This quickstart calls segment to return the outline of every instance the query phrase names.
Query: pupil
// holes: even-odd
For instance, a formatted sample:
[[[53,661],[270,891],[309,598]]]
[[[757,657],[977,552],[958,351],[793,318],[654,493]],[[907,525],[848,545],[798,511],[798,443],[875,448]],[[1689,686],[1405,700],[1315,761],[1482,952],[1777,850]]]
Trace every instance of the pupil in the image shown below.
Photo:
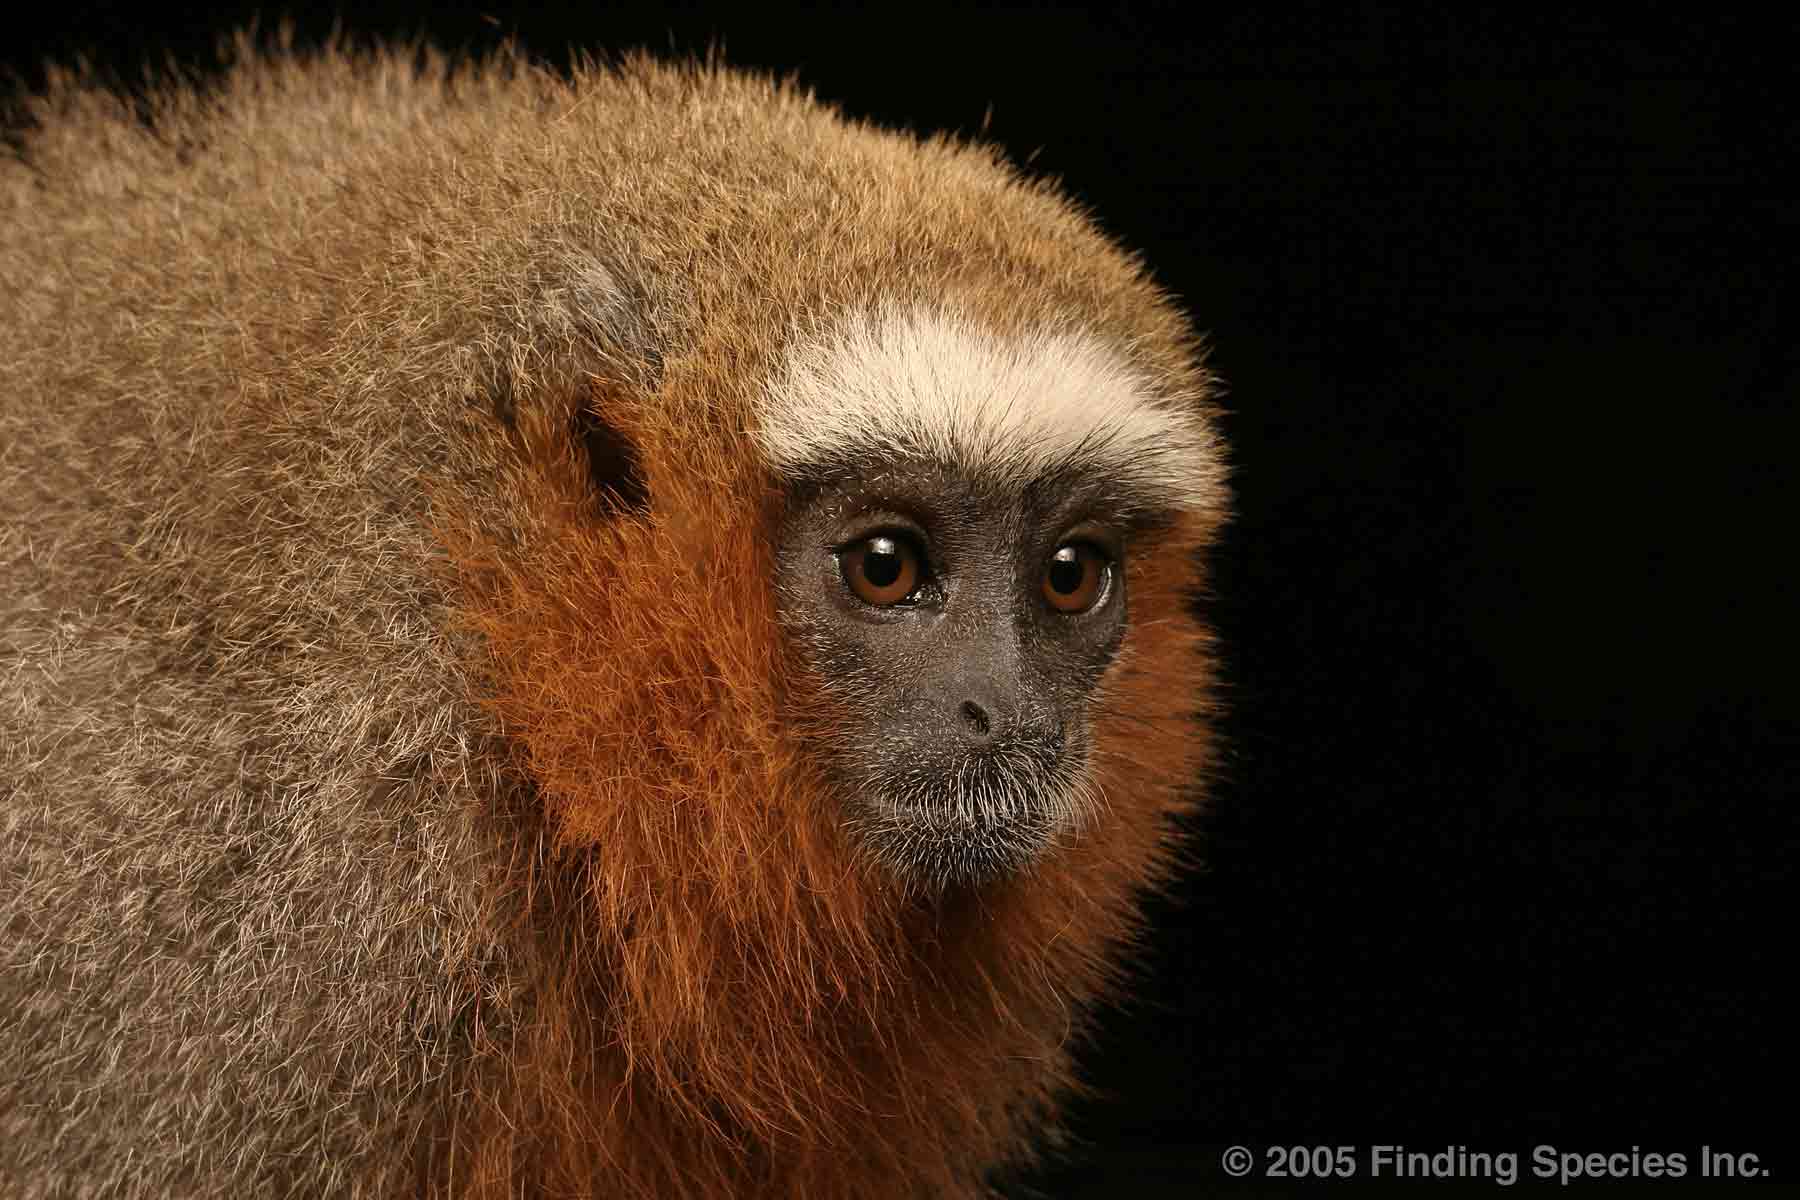
[[[902,561],[891,543],[884,539],[871,543],[863,558],[863,572],[868,581],[877,588],[887,588],[898,580],[902,571]]]
[[[1066,595],[1075,593],[1081,586],[1085,573],[1081,564],[1077,561],[1058,559],[1051,564],[1050,573],[1050,582],[1053,589],[1059,593]]]

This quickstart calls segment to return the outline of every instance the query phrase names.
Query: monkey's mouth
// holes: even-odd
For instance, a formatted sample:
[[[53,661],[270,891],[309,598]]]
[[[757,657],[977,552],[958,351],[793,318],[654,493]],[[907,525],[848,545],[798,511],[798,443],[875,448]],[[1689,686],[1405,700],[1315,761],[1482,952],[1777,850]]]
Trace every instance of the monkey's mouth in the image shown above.
[[[985,884],[1024,872],[1064,837],[1084,824],[1091,806],[1082,766],[1067,755],[967,755],[950,772],[882,771],[865,780],[851,809],[849,825],[860,845],[883,867],[907,883],[933,890]]]

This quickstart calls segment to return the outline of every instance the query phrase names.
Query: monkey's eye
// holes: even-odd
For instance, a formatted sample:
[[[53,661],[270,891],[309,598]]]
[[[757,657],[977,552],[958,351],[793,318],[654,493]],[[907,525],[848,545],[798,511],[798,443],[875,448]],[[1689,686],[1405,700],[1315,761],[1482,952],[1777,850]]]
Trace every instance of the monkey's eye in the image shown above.
[[[918,547],[908,539],[888,534],[878,534],[866,538],[841,552],[840,563],[845,582],[860,599],[872,605],[886,607],[904,602],[916,591],[925,573],[922,557]]]
[[[1077,614],[1093,608],[1104,593],[1111,569],[1111,562],[1092,546],[1084,543],[1071,543],[1059,547],[1050,558],[1043,575],[1042,593],[1053,610],[1066,614]]]

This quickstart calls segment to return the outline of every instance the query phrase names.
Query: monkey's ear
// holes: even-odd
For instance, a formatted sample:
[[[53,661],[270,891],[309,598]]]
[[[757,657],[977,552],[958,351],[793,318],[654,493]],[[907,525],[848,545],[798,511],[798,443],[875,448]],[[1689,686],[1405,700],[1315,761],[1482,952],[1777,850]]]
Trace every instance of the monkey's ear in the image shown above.
[[[641,468],[637,447],[623,431],[607,421],[600,406],[604,398],[603,390],[597,389],[576,411],[574,433],[577,445],[586,460],[588,478],[602,515],[642,514],[649,512],[649,493]]]

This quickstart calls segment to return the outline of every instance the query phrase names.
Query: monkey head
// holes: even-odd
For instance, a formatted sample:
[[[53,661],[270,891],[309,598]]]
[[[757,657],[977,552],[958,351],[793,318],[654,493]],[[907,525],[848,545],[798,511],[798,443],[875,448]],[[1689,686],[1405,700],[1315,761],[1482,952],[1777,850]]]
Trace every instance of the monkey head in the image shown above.
[[[842,714],[827,746],[832,784],[861,849],[902,879],[932,886],[975,885],[1026,870],[1060,839],[1077,838],[1096,812],[1092,718],[1130,625],[1127,555],[1167,525],[1171,513],[1202,502],[1211,484],[1204,427],[1166,403],[1098,343],[1069,333],[996,336],[927,309],[854,321],[820,341],[795,345],[769,388],[758,439],[788,480],[792,502],[780,521],[777,585],[781,617]]]

